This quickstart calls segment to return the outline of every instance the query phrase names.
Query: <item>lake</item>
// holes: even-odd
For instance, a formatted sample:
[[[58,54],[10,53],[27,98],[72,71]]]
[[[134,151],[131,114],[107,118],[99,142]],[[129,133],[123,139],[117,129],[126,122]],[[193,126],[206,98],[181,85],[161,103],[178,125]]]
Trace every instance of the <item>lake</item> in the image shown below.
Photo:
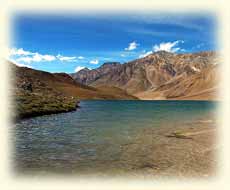
[[[13,160],[15,169],[20,173],[32,172],[37,173],[61,173],[88,174],[100,172],[103,173],[115,173],[117,174],[129,172],[136,172],[133,170],[135,162],[145,162],[145,156],[141,157],[137,157],[139,150],[147,154],[148,150],[148,145],[152,143],[143,134],[136,149],[137,153],[128,154],[124,149],[125,146],[137,142],[137,137],[139,138],[143,131],[149,130],[153,133],[162,127],[170,129],[176,126],[183,125],[199,120],[208,120],[212,119],[216,113],[216,102],[208,101],[136,101],[132,100],[128,101],[122,101],[118,100],[110,101],[88,100],[90,101],[81,101],[80,107],[77,111],[43,116],[26,119],[19,121],[13,126],[12,133],[12,138],[14,142],[14,153]]]

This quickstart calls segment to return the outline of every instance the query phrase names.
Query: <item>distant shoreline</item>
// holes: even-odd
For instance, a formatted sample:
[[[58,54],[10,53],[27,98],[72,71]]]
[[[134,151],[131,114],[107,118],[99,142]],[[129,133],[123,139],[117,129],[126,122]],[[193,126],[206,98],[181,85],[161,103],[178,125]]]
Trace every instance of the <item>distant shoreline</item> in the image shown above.
[[[21,116],[16,117],[15,120],[16,122],[22,120],[26,119],[33,118],[41,116],[57,114],[64,113],[72,112],[76,111],[82,107],[80,105],[81,101],[100,101],[104,102],[109,101],[120,101],[120,102],[124,101],[125,102],[130,101],[134,101],[154,102],[179,102],[177,101],[184,102],[222,102],[219,100],[171,100],[173,99],[165,100],[131,100],[133,99],[129,100],[125,99],[126,100],[110,99],[86,99],[82,100],[79,100],[77,105],[75,106],[77,107],[73,107],[68,110],[64,110],[50,111],[42,112],[38,113],[38,112],[31,113],[27,115]]]

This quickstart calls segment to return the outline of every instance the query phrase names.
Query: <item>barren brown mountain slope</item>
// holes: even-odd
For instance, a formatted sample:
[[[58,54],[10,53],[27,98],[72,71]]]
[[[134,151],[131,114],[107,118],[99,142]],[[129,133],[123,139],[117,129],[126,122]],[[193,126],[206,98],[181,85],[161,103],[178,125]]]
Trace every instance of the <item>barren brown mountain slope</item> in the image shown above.
[[[78,72],[70,75],[80,83],[92,86],[110,86],[117,87],[141,99],[180,99],[184,98],[193,99],[212,99],[216,96],[212,95],[216,88],[218,77],[215,76],[217,75],[216,67],[212,67],[218,62],[216,52],[207,52],[189,53],[181,54],[171,53],[163,51],[159,51],[151,54],[143,58],[122,64],[115,62],[102,64],[102,66],[96,69],[90,70],[86,68]]]
[[[219,75],[219,70],[217,65],[211,65],[207,68],[206,68],[200,72],[187,77],[184,77],[184,75],[179,76],[152,90],[147,91],[134,94],[141,99],[145,99],[146,100],[155,98],[156,99],[182,99],[187,100],[185,99],[192,100],[211,100],[218,99],[217,94],[218,96],[218,84],[219,78],[218,73]]]
[[[109,87],[109,90],[106,90],[106,85],[102,91],[99,89],[81,84],[73,80],[68,74],[64,73],[51,73],[43,71],[36,70],[24,67],[19,67],[15,66],[14,65],[17,78],[17,83],[19,86],[24,82],[30,82],[34,88],[37,88],[42,90],[41,86],[46,86],[46,87],[54,90],[67,96],[71,96],[75,97],[79,99],[134,99],[138,99],[120,90],[119,93],[114,93],[110,90],[114,87]]]
[[[22,118],[41,115],[48,114],[64,112],[75,110],[78,106],[76,98],[68,96],[61,92],[57,90],[51,85],[52,81],[55,81],[55,76],[49,73],[45,72],[37,71],[32,69],[19,67],[11,63],[10,63],[14,76],[12,79],[13,80],[12,91],[14,106],[16,112],[14,112],[14,118]]]
[[[64,73],[51,73],[43,71],[35,70],[30,68],[24,67],[19,67],[9,62],[10,65],[14,74],[13,81],[12,90],[12,94],[15,101],[15,107],[18,113],[15,113],[15,117],[21,118],[34,116],[39,115],[55,113],[70,111],[75,110],[77,106],[77,101],[83,99],[139,99],[135,97],[128,94],[124,91],[115,87],[108,87],[98,88],[91,87],[78,83],[71,78],[68,74]]]

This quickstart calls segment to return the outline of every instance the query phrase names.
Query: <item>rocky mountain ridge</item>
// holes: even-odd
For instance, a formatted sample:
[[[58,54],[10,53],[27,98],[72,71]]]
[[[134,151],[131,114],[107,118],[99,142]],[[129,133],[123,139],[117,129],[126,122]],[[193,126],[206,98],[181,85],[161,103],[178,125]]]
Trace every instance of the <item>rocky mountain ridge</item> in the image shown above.
[[[172,88],[176,84],[169,81],[176,81],[178,82],[186,80],[190,78],[197,78],[198,81],[200,77],[191,77],[197,75],[201,75],[198,73],[207,72],[213,70],[217,70],[215,66],[218,62],[217,54],[215,52],[211,51],[192,53],[177,54],[164,51],[160,51],[151,54],[143,58],[138,59],[123,64],[115,62],[111,63],[106,63],[96,69],[91,70],[87,69],[80,70],[79,72],[70,75],[79,83],[95,87],[103,85],[109,86],[113,86],[124,90],[128,93],[138,97],[144,99],[143,95],[145,92],[154,91],[152,98],[148,96],[148,99],[166,99],[169,97],[165,96],[161,97],[157,96],[155,92],[159,92],[160,87],[169,83],[168,87]],[[211,84],[215,84],[211,81],[217,79],[209,79]],[[204,84],[202,91],[206,88]],[[179,94],[185,96],[188,94]],[[180,88],[184,87],[182,84]]]

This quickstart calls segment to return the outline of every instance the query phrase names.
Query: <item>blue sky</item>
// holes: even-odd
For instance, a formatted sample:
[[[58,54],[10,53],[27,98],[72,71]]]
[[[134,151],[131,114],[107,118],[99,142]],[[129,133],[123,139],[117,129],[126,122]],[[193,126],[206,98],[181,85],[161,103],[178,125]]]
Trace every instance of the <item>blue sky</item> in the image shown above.
[[[196,14],[148,13],[108,14],[90,13],[92,14],[83,13],[79,14],[67,13],[58,15],[52,14],[27,14],[17,13],[12,18],[12,38],[9,50],[9,59],[21,66],[26,66],[41,70],[52,72],[64,72],[71,73],[85,67],[92,69],[96,68],[106,62],[117,61],[122,63],[145,56],[155,51],[164,50],[177,53],[196,52],[210,50],[216,50],[217,45],[215,37],[216,25],[216,21],[214,16],[209,14]]]

